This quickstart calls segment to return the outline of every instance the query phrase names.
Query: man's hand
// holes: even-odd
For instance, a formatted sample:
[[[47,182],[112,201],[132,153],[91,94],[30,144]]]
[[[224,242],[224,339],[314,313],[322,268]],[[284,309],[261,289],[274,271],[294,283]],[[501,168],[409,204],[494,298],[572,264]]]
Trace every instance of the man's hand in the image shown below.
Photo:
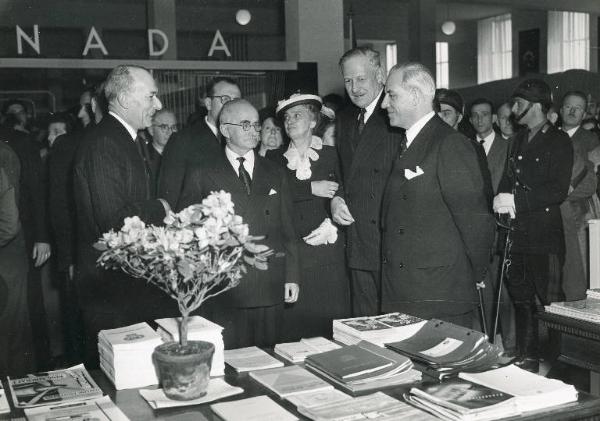
[[[299,294],[299,285],[295,283],[285,283],[284,299],[285,303],[294,303],[297,301]]]
[[[47,261],[50,256],[51,252],[51,247],[49,243],[36,242],[35,244],[34,242],[32,257],[34,261],[34,266],[39,267],[43,265]]]
[[[506,213],[510,214],[511,219],[514,219],[516,214],[516,209],[514,199],[514,195],[509,193],[500,193],[496,195],[493,201],[493,209],[495,213],[502,214],[506,214]]]
[[[331,202],[331,210],[333,219],[337,224],[346,226],[352,224],[354,220],[344,200],[340,197],[334,197]]]
[[[322,180],[320,181],[315,181],[311,182],[311,190],[312,194],[319,197],[333,198],[339,187],[339,184],[332,181]]]

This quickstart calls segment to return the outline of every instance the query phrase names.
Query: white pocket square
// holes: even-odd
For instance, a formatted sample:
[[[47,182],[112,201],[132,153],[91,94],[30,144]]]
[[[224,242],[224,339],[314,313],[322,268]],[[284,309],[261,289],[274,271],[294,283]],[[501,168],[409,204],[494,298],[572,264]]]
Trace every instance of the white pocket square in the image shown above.
[[[270,189],[269,194],[270,195],[278,194],[277,193],[277,191],[273,189]]]
[[[425,173],[424,172],[418,165],[416,168],[416,171],[413,171],[409,169],[405,169],[404,175],[407,180],[411,180],[411,179],[421,175]]]

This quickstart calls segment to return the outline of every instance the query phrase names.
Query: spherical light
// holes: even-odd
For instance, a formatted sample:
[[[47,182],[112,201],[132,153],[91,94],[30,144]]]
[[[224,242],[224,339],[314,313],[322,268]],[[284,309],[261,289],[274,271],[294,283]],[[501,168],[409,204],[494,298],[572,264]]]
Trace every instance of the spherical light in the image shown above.
[[[452,21],[445,21],[442,25],[441,27],[442,31],[445,35],[451,35],[455,33],[456,27],[455,23]]]
[[[249,23],[251,19],[251,15],[249,11],[245,9],[241,9],[237,11],[236,15],[236,19],[237,23],[243,26],[248,24]]]

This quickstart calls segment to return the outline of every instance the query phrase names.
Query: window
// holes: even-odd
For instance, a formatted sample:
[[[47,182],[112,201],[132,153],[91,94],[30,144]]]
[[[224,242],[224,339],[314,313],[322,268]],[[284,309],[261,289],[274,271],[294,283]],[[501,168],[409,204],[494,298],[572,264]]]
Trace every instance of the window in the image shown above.
[[[478,83],[483,83],[495,80],[512,78],[512,32],[511,15],[507,14],[478,21]]]
[[[386,46],[386,75],[390,71],[393,66],[397,64],[397,44],[395,43],[388,43]]]
[[[590,70],[590,57],[589,14],[585,13],[548,11],[548,73],[554,73],[576,68]]]
[[[449,88],[449,63],[448,42],[436,42],[436,88]]]

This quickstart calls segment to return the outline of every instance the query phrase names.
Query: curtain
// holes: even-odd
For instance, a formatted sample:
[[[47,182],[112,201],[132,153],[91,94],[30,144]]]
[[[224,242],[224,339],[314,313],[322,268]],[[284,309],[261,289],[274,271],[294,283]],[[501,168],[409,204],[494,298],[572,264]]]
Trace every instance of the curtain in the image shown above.
[[[436,42],[436,88],[449,88],[449,65],[448,42]]]
[[[548,73],[554,73],[572,69],[582,69],[589,70],[590,64],[589,14],[585,13],[553,11],[548,11]]]
[[[478,82],[479,84],[495,80],[510,78],[512,77],[512,27],[510,14],[507,14],[478,21]]]

